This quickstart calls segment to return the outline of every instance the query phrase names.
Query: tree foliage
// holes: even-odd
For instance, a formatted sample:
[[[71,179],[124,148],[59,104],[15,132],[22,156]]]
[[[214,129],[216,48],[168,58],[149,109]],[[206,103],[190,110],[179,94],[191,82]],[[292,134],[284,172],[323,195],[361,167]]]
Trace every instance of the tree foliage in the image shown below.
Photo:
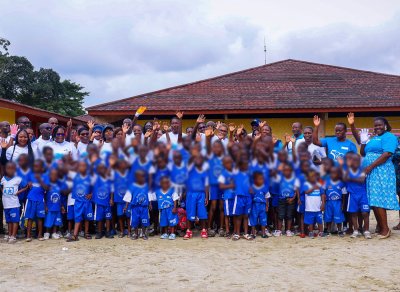
[[[83,106],[84,99],[89,93],[84,91],[82,86],[69,80],[61,80],[60,75],[52,69],[48,69],[40,68],[37,72],[27,58],[19,56],[13,56],[9,54],[8,49],[10,43],[7,39],[0,38],[0,97],[17,102],[51,111],[68,116],[77,116],[85,113]]]

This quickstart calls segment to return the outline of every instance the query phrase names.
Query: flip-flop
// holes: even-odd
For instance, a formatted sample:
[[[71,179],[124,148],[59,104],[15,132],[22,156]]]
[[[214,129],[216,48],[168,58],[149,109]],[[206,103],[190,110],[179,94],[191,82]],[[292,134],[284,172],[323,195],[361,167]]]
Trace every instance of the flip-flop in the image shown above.
[[[377,236],[379,240],[380,239],[385,239],[389,238],[391,234],[391,230],[389,229],[388,233],[385,235],[379,235]]]

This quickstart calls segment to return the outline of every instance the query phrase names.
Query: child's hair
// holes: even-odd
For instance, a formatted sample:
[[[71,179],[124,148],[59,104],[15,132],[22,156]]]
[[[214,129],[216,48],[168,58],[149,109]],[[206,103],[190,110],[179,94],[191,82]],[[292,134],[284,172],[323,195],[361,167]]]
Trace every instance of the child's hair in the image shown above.
[[[263,173],[259,171],[255,171],[253,174],[253,178],[255,181],[256,178],[262,176],[260,177],[264,177]]]
[[[314,170],[312,169],[308,171],[307,176],[308,180],[312,175],[316,175],[318,173]]]

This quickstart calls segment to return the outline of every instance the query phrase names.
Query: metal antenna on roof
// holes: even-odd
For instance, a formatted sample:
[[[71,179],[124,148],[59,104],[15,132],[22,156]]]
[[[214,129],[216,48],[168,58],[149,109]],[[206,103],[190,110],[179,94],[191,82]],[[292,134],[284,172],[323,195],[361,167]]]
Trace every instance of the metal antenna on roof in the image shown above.
[[[267,58],[266,42],[265,36],[264,38],[264,55],[265,59],[264,60],[264,64],[266,64]]]

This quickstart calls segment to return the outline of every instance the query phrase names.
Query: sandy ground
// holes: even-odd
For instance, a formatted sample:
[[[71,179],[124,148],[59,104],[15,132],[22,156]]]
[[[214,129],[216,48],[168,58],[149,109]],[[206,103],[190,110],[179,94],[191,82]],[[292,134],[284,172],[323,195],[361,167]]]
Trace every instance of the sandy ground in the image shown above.
[[[151,238],[147,241],[140,240],[134,241],[126,238],[120,239],[82,240],[74,243],[67,243],[63,240],[42,242],[35,240],[29,244],[21,241],[13,245],[1,244],[0,291],[23,291],[89,291],[184,290],[228,290],[233,291],[268,290],[303,290],[314,291],[323,289],[328,291],[357,290],[400,290],[400,234],[397,230],[388,240],[379,240],[375,238],[370,240],[343,238],[336,237],[311,239],[289,238],[284,237],[264,239],[258,238],[252,242],[241,240],[235,242],[222,238],[211,238],[204,241],[197,237],[187,242],[180,238],[174,241]],[[397,212],[390,212],[390,227],[397,222]]]

